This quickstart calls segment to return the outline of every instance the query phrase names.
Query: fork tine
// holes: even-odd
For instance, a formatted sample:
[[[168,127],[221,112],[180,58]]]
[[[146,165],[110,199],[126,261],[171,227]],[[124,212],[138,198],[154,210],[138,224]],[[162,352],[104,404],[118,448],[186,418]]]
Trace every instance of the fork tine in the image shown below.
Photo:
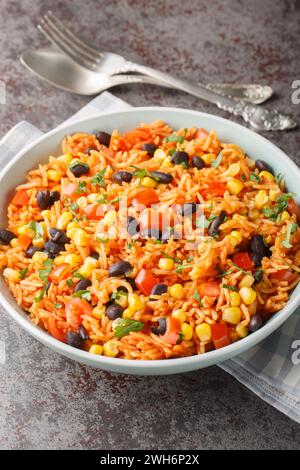
[[[95,62],[88,59],[79,54],[63,40],[54,32],[49,28],[47,24],[42,20],[37,27],[52,44],[57,47],[74,61],[83,67],[87,68],[94,71],[96,66]]]
[[[90,46],[81,40],[74,34],[72,32],[69,28],[67,28],[65,24],[54,15],[50,9],[44,17],[45,21],[49,24],[56,26],[56,30],[59,30],[61,34],[68,38],[75,45],[88,55],[89,58],[94,60],[101,59],[102,55],[97,49]]]
[[[70,39],[68,37],[65,33],[58,28],[57,27],[50,19],[45,16],[42,20],[48,29],[48,31],[52,31],[54,37],[58,37],[59,38],[61,42],[63,42],[79,56],[83,59],[87,60],[90,64],[96,63],[97,61],[102,60],[98,57],[94,57],[96,56],[86,52],[81,46],[79,47]]]

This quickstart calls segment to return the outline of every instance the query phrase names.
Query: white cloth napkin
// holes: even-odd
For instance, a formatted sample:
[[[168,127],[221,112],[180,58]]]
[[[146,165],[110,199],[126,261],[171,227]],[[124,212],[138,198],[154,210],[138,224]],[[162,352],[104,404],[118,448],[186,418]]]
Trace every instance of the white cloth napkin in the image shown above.
[[[228,372],[264,400],[284,413],[294,420],[300,423],[300,309],[298,309],[282,327],[257,346],[239,356],[218,365],[223,369]],[[26,122],[21,122],[12,129],[0,142],[0,168],[4,167],[13,156],[25,146],[37,139],[42,133],[39,129]],[[111,111],[117,111],[130,108],[130,105],[106,92],[90,102],[65,122],[75,121],[81,118]],[[0,340],[0,364],[5,362],[5,345]]]

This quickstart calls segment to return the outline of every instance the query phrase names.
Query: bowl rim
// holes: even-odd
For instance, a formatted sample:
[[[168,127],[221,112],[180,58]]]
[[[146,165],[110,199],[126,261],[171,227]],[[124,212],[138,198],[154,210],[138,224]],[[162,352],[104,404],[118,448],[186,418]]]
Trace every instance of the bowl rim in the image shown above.
[[[108,370],[116,370],[126,373],[134,371],[138,373],[150,369],[168,369],[168,373],[176,373],[178,368],[183,371],[187,365],[186,370],[190,370],[200,368],[202,363],[207,362],[207,366],[216,364],[241,353],[251,348],[275,331],[278,327],[284,323],[300,304],[300,292],[293,298],[289,300],[282,310],[278,312],[259,330],[244,338],[225,347],[202,354],[169,359],[151,360],[141,360],[114,358],[101,355],[92,355],[86,351],[75,348],[57,340],[46,331],[32,323],[29,319],[19,313],[16,308],[13,308],[3,294],[0,286],[0,303],[8,314],[28,333],[39,341],[65,356],[86,364],[102,366]],[[109,117],[152,111],[194,115],[198,118],[204,117],[231,126],[237,130],[251,135],[258,141],[264,142],[276,151],[291,170],[297,173],[300,183],[300,170],[296,164],[278,147],[263,136],[244,126],[219,116],[209,113],[182,108],[153,106],[136,107],[118,111],[98,113],[88,117],[76,119],[61,125],[43,135],[17,153],[0,172],[0,184],[15,163],[34,148],[38,146],[45,140],[71,127],[93,121],[98,118]]]

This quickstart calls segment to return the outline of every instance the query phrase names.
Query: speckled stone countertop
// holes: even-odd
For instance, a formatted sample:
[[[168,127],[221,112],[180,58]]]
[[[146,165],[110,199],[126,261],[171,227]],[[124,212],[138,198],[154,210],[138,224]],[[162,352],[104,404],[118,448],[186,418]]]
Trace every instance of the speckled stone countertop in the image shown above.
[[[1,340],[6,342],[6,362],[0,366],[0,448],[89,449],[179,449],[264,448],[297,449],[300,445],[299,426],[261,400],[217,367],[183,375],[164,377],[137,377],[116,375],[92,369],[66,359],[39,344],[10,319],[1,314],[0,319]],[[19,55],[24,49],[47,44],[34,27],[48,6],[83,38],[108,50],[119,52],[130,58],[193,80],[216,82],[258,82],[271,85],[278,95],[270,102],[300,121],[300,105],[292,105],[291,98],[293,81],[300,78],[299,56],[300,44],[300,0],[221,0],[208,2],[203,0],[120,0],[108,2],[104,0],[53,0],[49,2],[41,0],[0,0],[0,79],[6,82],[7,105],[0,105],[0,137],[20,120],[27,120],[46,131],[56,126],[86,103],[88,98],[65,93],[32,76],[19,62]],[[228,117],[213,106],[185,94],[150,86],[133,85],[116,88],[113,92],[133,105],[169,105],[206,111]],[[300,159],[300,132],[296,131],[268,134],[268,138],[299,163]]]

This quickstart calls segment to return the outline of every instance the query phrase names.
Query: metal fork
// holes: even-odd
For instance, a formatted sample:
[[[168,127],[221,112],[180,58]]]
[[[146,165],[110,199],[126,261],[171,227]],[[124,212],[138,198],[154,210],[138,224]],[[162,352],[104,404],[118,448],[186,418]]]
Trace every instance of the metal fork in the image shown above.
[[[297,126],[295,121],[289,117],[272,110],[236,101],[227,97],[222,96],[200,85],[195,85],[185,80],[176,78],[171,75],[152,68],[128,61],[122,56],[112,53],[95,51],[92,47],[84,43],[66,28],[61,21],[55,18],[50,11],[43,19],[38,26],[39,30],[56,46],[77,63],[93,71],[111,75],[128,72],[136,72],[144,74],[188,93],[215,104],[221,109],[225,110],[235,115],[239,115],[254,128],[258,130],[283,130],[292,128]]]

